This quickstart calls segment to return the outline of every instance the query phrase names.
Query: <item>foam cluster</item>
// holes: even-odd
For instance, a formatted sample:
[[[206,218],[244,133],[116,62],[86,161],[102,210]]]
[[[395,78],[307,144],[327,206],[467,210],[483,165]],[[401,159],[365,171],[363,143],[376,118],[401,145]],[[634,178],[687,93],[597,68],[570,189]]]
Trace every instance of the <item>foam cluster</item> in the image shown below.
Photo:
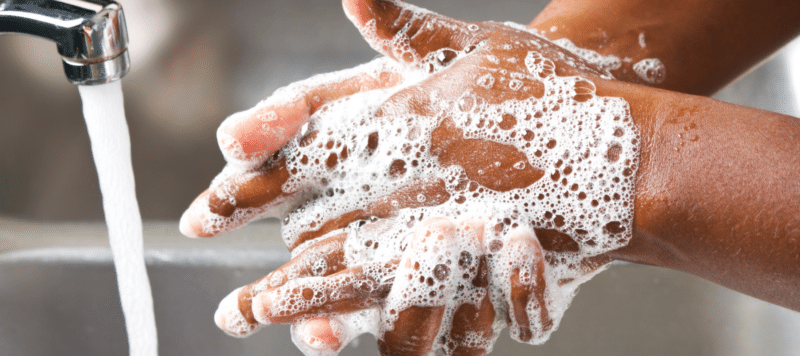
[[[664,64],[657,58],[647,58],[639,61],[633,65],[634,72],[644,81],[649,84],[659,84],[664,81],[666,74],[666,70]]]
[[[422,61],[418,68],[399,68],[407,80],[400,87],[361,93],[327,104],[313,116],[306,131],[314,133],[290,142],[285,151],[287,166],[292,176],[284,187],[284,191],[302,191],[314,197],[285,220],[283,235],[288,246],[297,246],[302,232],[318,229],[327,222],[352,211],[365,210],[380,201],[399,209],[391,216],[356,221],[347,226],[346,257],[348,266],[368,265],[405,257],[420,222],[439,216],[456,223],[470,216],[481,216],[480,240],[464,236],[449,240],[447,247],[433,245],[415,260],[431,262],[416,270],[410,279],[394,279],[395,286],[405,294],[389,299],[373,329],[367,330],[379,336],[392,329],[394,318],[387,310],[399,311],[412,306],[445,306],[452,309],[466,302],[478,306],[488,291],[497,311],[496,331],[505,325],[504,313],[508,312],[503,294],[511,290],[508,280],[515,263],[494,263],[492,287],[458,289],[452,278],[476,273],[474,263],[458,267],[458,255],[469,255],[474,262],[482,255],[500,255],[512,231],[551,230],[570,237],[577,249],[544,251],[546,284],[545,302],[530,304],[529,315],[539,315],[545,309],[552,320],[551,325],[532,323],[541,330],[529,342],[542,343],[556,327],[580,284],[592,277],[580,264],[585,259],[626,245],[632,233],[634,179],[637,169],[640,138],[624,99],[596,96],[594,83],[584,78],[555,76],[555,64],[537,51],[529,51],[520,58],[503,60],[524,62],[527,73],[487,72],[478,76],[474,85],[489,89],[501,82],[520,88],[534,81],[544,86],[543,96],[491,104],[467,87],[460,97],[446,99],[434,91],[429,94],[437,115],[421,117],[410,113],[376,116],[383,103],[399,91],[429,77],[440,68],[445,49]],[[432,151],[432,134],[446,121],[461,130],[466,137],[515,147],[525,158],[511,163],[515,169],[533,168],[543,174],[530,185],[502,191],[482,183],[459,165],[444,165]],[[330,290],[331,279],[320,279],[315,291]],[[426,194],[424,187],[439,184],[444,188],[433,196]],[[496,334],[474,341],[490,348]],[[466,51],[445,50],[455,60],[467,55]],[[324,292],[319,297],[297,302],[325,304]],[[524,259],[524,255],[505,254],[505,260]],[[410,191],[411,197],[391,195],[398,191]],[[615,62],[603,62],[601,68],[614,69]],[[292,251],[296,256],[310,241]],[[499,160],[493,164],[499,167],[510,163]],[[313,285],[311,278],[303,280],[304,285]],[[392,279],[388,274],[375,278]],[[276,313],[293,313],[288,309]]]
[[[544,342],[556,328],[580,285],[603,268],[585,268],[585,259],[625,246],[632,236],[633,198],[640,138],[624,99],[598,96],[593,81],[577,76],[557,76],[553,56],[562,64],[608,78],[622,64],[618,58],[579,48],[566,39],[551,44],[534,32],[538,39],[498,45],[486,41],[461,49],[446,48],[422,56],[412,49],[406,27],[390,40],[379,40],[373,20],[360,30],[374,46],[407,64],[380,57],[364,67],[401,73],[404,81],[395,87],[364,92],[330,102],[318,109],[303,129],[282,151],[290,177],[281,189],[297,193],[291,199],[305,203],[284,218],[282,236],[295,257],[318,240],[303,240],[304,232],[315,231],[346,214],[375,211],[378,216],[364,217],[326,235],[345,232],[345,264],[359,274],[318,275],[300,279],[276,273],[255,289],[259,291],[286,283],[275,293],[270,315],[289,316],[309,310],[323,310],[329,301],[367,295],[362,312],[330,316],[332,331],[345,344],[360,333],[369,332],[381,338],[395,331],[400,313],[411,308],[445,309],[433,348],[454,355],[460,347],[490,351],[501,329],[509,325],[515,339],[536,344]],[[460,89],[427,87],[425,101],[429,114],[417,115],[391,99],[409,94],[403,92],[468,56],[484,56],[485,66],[475,66],[471,83]],[[488,302],[496,313],[489,329],[455,337],[450,333],[457,308],[468,304],[481,311]],[[467,158],[462,165],[444,159],[434,137],[444,126],[458,131],[475,151],[448,154]],[[283,215],[280,206],[299,205],[282,202],[239,212],[231,220],[207,218],[210,230],[228,229],[228,224],[258,216]],[[292,329],[294,338],[307,354],[335,354],[338,350],[319,350],[322,341],[309,338],[299,326]],[[235,190],[241,168],[231,165],[213,185],[229,184]],[[512,160],[481,148],[491,144],[513,149],[518,155]],[[514,288],[530,291],[524,304],[516,303],[510,295]],[[292,90],[275,96],[273,102],[292,102]],[[658,79],[652,61],[644,63],[646,76]],[[487,93],[524,93],[501,101]],[[454,25],[426,17],[431,28]],[[477,25],[450,28],[466,33],[478,31]],[[311,269],[327,271],[324,256]],[[238,326],[242,320],[233,316],[219,320]],[[218,188],[219,200],[236,194]],[[550,242],[551,234],[568,238],[558,243]],[[575,54],[553,50],[559,44]],[[414,17],[427,15],[414,7]],[[476,162],[486,163],[484,167],[469,166]],[[516,179],[525,184],[505,184]],[[526,31],[521,25],[506,24]]]
[[[604,55],[592,50],[579,47],[570,40],[566,38],[563,38],[552,41],[556,44],[572,52],[591,63],[592,63],[609,72],[620,68],[622,64],[622,60],[618,57],[613,55]]]

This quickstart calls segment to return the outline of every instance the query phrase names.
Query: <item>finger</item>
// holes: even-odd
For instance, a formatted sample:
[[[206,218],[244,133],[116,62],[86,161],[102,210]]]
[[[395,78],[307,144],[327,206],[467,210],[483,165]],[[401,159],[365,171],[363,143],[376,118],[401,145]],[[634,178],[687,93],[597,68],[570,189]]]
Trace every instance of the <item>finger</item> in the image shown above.
[[[517,341],[535,344],[539,344],[545,341],[553,328],[553,321],[550,316],[546,296],[545,263],[539,243],[531,231],[523,229],[519,229],[511,232],[498,258],[496,267],[508,278],[506,286],[508,290],[506,294],[506,300],[510,322],[510,329],[511,337]]]
[[[383,263],[375,263],[349,268],[338,273],[325,277],[312,277],[290,280],[279,288],[270,289],[260,293],[252,299],[252,308],[255,319],[263,324],[284,323],[292,323],[302,318],[316,316],[348,313],[371,308],[384,299],[391,288],[391,278],[394,274],[398,260],[394,260]]]
[[[359,220],[368,220],[374,217],[381,219],[392,217],[399,210],[405,208],[417,208],[435,206],[442,204],[449,200],[450,196],[443,181],[439,179],[432,180],[419,180],[393,193],[380,197],[363,209],[352,211],[322,223],[318,229],[300,232],[297,236],[284,236],[291,251],[304,243],[336,230],[343,229],[353,222]],[[301,219],[291,216],[290,221],[298,221]],[[424,200],[418,199],[420,195],[425,196]]]
[[[369,63],[347,70],[315,76],[309,79],[280,90],[253,108],[230,116],[222,123],[217,132],[218,143],[226,160],[237,165],[251,167],[259,164],[284,145],[299,132],[301,128],[316,111],[327,103],[356,93],[394,86],[402,82],[402,77],[391,62],[385,59],[378,59]]]
[[[483,243],[484,227],[487,220],[480,218],[468,218],[459,227],[456,238],[461,248],[458,257],[458,269],[460,277],[457,288],[468,299],[455,309],[450,324],[450,330],[447,338],[444,342],[443,349],[446,355],[485,355],[490,352],[496,337],[493,326],[496,315],[489,292],[489,264],[484,252]]]
[[[448,300],[455,294],[455,273],[451,273],[457,266],[455,239],[455,226],[446,218],[433,218],[425,221],[415,233],[413,238],[406,249],[398,267],[393,288],[387,298],[382,314],[381,332],[378,342],[379,349],[382,355],[428,355],[434,347],[437,340]]]
[[[337,354],[349,341],[348,332],[342,324],[333,317],[319,317],[305,320],[292,324],[291,331],[292,342],[306,355],[324,355]]]
[[[458,51],[467,50],[487,36],[477,24],[446,17],[397,0],[344,0],[343,5],[348,18],[353,22],[372,47],[378,51],[401,62],[419,66],[429,54],[446,48]],[[445,60],[451,60],[456,54],[441,53]]]
[[[301,278],[309,276],[322,276],[332,274],[345,269],[343,245],[347,234],[338,234],[316,242],[283,266],[255,282],[234,291],[222,300],[215,314],[215,322],[219,328],[231,335],[239,337],[246,337],[259,329],[260,325],[253,314],[252,303],[253,296],[269,288],[273,288],[285,284],[287,280]]]
[[[249,321],[247,317],[240,312],[239,303],[239,295],[244,286],[233,291],[222,300],[214,314],[214,321],[217,326],[228,335],[241,338],[247,337],[260,329],[263,325],[256,322]]]
[[[243,172],[228,167],[215,178],[210,188],[199,195],[182,216],[180,222],[180,230],[186,237],[209,237],[235,229],[257,218],[265,216],[293,196],[292,192],[283,192],[282,185],[290,178],[283,158],[259,170]]]
[[[488,354],[491,350],[495,338],[494,333],[493,325],[495,317],[495,311],[487,292],[478,307],[470,303],[465,303],[458,307],[453,315],[450,337],[450,343],[445,345],[445,354],[450,355],[478,356]]]

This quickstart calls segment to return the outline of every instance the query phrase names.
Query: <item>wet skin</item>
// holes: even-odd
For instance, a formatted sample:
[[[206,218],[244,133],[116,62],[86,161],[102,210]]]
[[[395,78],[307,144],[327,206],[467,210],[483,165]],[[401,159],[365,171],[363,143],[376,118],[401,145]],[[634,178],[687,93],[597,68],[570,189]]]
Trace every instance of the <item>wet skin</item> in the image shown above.
[[[766,58],[779,48],[800,34],[800,20],[796,14],[800,11],[800,2],[789,0],[754,1],[750,0],[685,0],[663,1],[615,0],[606,1],[554,0],[528,25],[546,34],[549,39],[568,38],[580,47],[631,60],[612,72],[617,79],[635,83],[645,83],[632,71],[632,64],[646,58],[659,58],[668,69],[665,80],[655,87],[698,95],[711,95]]]
[[[520,70],[509,62],[491,63],[483,59],[488,47],[499,58],[524,55],[526,48],[504,50],[478,43],[506,43],[520,38],[538,41],[548,49],[542,52],[555,63],[555,75],[579,75],[592,81],[599,96],[622,97],[627,101],[642,138],[634,207],[633,237],[628,246],[585,261],[587,271],[613,259],[682,270],[790,309],[800,310],[800,301],[795,297],[800,280],[800,189],[796,178],[800,172],[800,126],[796,118],[722,103],[715,100],[600,78],[594,67],[576,68],[559,59],[564,53],[530,34],[493,23],[478,23],[480,31],[452,30],[469,26],[466,22],[430,15],[409,24],[415,35],[410,43],[420,58],[443,47],[460,50],[476,46],[471,53],[425,81],[392,96],[377,114],[389,116],[403,111],[423,115],[432,113],[427,93],[434,90],[449,98],[469,88],[491,103],[524,96],[542,96],[534,82],[528,83],[529,91],[487,90],[475,85],[474,78],[491,69]],[[387,72],[384,81],[369,80],[368,76],[356,76],[339,83],[309,89],[305,98],[277,109],[288,131],[284,137],[253,137],[255,120],[224,128],[245,143],[243,153],[227,152],[225,157],[257,163],[249,179],[237,186],[235,205],[221,199],[209,199],[209,211],[229,217],[238,209],[263,206],[295,194],[280,189],[289,176],[277,147],[288,141],[322,102],[364,91],[392,85],[402,80],[400,74]],[[306,241],[319,240],[278,271],[294,269],[296,278],[314,275],[310,256],[317,249],[327,251],[329,262],[323,275],[352,282],[369,280],[356,265],[349,268],[342,263],[344,233],[335,233],[352,222],[374,216],[390,220],[398,209],[419,204],[414,197],[421,192],[429,197],[425,204],[440,204],[448,198],[441,182],[424,181],[376,200],[363,211],[355,211],[331,220],[316,229],[302,232],[291,249]],[[514,148],[497,143],[465,139],[459,129],[445,120],[431,138],[432,153],[445,165],[461,165],[467,173],[487,170],[485,175],[472,174],[469,178],[499,191],[530,185],[543,176],[534,166],[522,171],[508,169],[522,153]],[[691,92],[706,93],[721,85],[785,39],[787,35],[768,37],[757,32],[741,37],[742,43],[757,43],[750,53],[710,74],[698,84],[696,70],[678,62],[674,53],[686,53],[681,44],[650,38],[647,55],[661,56],[669,70],[664,87]],[[377,305],[390,293],[391,285],[380,285],[364,295],[343,282],[341,288],[354,290],[347,298],[294,315],[273,316],[260,299],[288,282],[285,278],[267,290],[250,285],[239,293],[239,309],[249,323],[293,322],[301,317],[345,313]],[[442,310],[436,309],[407,309],[396,322],[395,331],[380,340],[382,353],[409,352],[425,354],[439,328],[420,329],[418,325],[438,325]],[[553,3],[532,25],[539,29],[557,26],[579,45],[593,42],[580,36],[590,24],[612,29],[585,8],[562,1]],[[407,15],[388,2],[345,1],[345,10],[360,30],[371,19],[377,20],[379,38],[393,38]],[[533,257],[545,250],[571,249],[570,238],[548,231],[538,231],[526,240]],[[458,309],[456,320],[470,320],[480,330],[496,315],[490,303]],[[508,294],[511,305],[542,297],[542,283],[525,286],[512,282]],[[182,230],[189,235],[204,236],[197,216],[188,213]],[[619,1],[621,14],[639,11],[634,2]],[[426,32],[425,21],[455,25]],[[451,329],[453,341],[466,333],[461,322]],[[371,44],[390,57],[394,52],[378,40]],[[416,333],[419,343],[405,346],[398,341]],[[508,319],[523,324],[530,321],[528,315],[516,314]],[[451,349],[479,355],[483,350],[466,350],[454,344]],[[413,58],[393,58],[409,65],[420,65]],[[402,261],[385,261],[387,269],[398,268]],[[666,19],[680,20],[680,12],[667,12]],[[622,70],[617,77],[637,81]],[[676,35],[662,27],[663,38]],[[387,204],[393,199],[401,202],[400,207]],[[504,164],[497,168],[490,164],[498,160]],[[313,131],[305,139],[313,143]],[[681,21],[692,25],[693,17]],[[748,52],[736,45],[734,50]],[[701,51],[699,56],[712,56]]]

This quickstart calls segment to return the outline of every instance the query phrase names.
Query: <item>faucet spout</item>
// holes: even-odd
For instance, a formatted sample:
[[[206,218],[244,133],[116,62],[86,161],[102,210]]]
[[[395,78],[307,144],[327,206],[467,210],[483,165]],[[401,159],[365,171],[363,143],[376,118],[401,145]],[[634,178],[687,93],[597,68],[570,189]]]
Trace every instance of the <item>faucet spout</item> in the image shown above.
[[[58,52],[61,56],[66,76],[72,84],[83,85],[102,84],[121,79],[130,69],[130,58],[127,50],[128,38],[125,20],[121,5],[113,1],[103,0],[0,0],[0,34],[28,34],[48,39],[56,42]]]

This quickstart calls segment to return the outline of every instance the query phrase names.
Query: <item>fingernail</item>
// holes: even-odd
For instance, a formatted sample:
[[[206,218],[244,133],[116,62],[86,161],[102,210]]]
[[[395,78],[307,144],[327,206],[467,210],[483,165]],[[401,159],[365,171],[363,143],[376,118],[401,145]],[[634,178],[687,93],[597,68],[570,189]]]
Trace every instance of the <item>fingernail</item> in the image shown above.
[[[254,135],[258,135],[262,130],[258,127],[257,120],[253,120],[253,117],[256,113],[256,107],[248,110],[236,113],[229,116],[220,126],[217,131],[217,141],[225,159],[231,163],[247,163],[251,161],[258,161],[260,157],[254,157],[254,153],[258,153],[259,147],[254,146],[260,141],[256,139],[247,139]]]
[[[224,332],[232,336],[242,338],[250,335],[260,329],[261,325],[248,323],[238,308],[238,299],[239,293],[242,288],[238,288],[232,292],[221,301],[219,306],[214,315],[215,324]]]
[[[267,107],[258,107],[231,115],[220,127],[217,132],[218,143],[226,159],[232,159],[236,162],[259,162],[278,147],[272,147],[275,140],[281,141],[283,130],[282,124],[278,119],[278,115],[274,109]],[[276,142],[281,145],[285,142]]]
[[[303,98],[285,100],[274,100],[269,104],[263,104],[248,110],[234,114],[227,118],[217,131],[217,139],[224,156],[228,162],[249,165],[260,163],[270,155],[288,142],[308,119],[308,106]]]
[[[299,327],[295,330],[295,336],[299,337],[306,346],[316,351],[338,351],[342,344],[342,340],[346,338],[345,331],[341,324],[334,319],[324,317],[307,320],[301,323]]]
[[[205,237],[209,237],[211,236],[204,231],[203,225],[204,215],[202,211],[202,199],[198,198],[195,202],[193,202],[187,210],[183,214],[180,220],[179,227],[181,233],[186,236],[192,238]]]
[[[262,292],[252,299],[252,307],[255,319],[259,322],[263,324],[271,324],[270,318],[271,316],[272,298],[269,292]]]
[[[225,160],[230,163],[242,163],[247,161],[247,156],[238,140],[229,134],[221,131],[223,130],[218,130],[217,135],[218,146],[219,146]]]

